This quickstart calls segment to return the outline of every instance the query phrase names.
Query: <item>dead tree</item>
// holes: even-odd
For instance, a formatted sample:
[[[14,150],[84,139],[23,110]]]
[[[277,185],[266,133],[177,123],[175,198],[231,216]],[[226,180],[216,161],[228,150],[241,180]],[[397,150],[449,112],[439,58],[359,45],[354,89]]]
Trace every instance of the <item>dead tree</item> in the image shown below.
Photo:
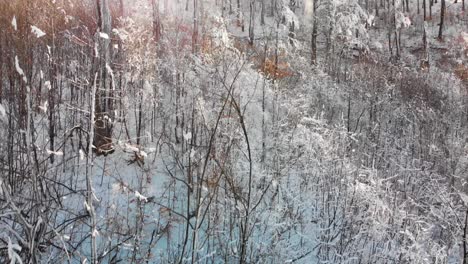
[[[108,0],[97,0],[98,21],[99,31],[96,35],[97,41],[99,46],[96,69],[99,73],[99,88],[96,92],[96,113],[95,118],[93,143],[95,147],[95,151],[97,155],[106,155],[114,151],[114,147],[112,141],[112,128],[113,112],[114,108],[113,101],[114,92],[112,88],[113,85],[110,77],[112,69],[111,68],[110,40],[111,32],[111,25],[112,21],[109,6]]]
[[[446,7],[445,0],[441,0],[440,20],[439,28],[438,39],[441,40],[442,40],[443,30],[444,21],[445,11]]]

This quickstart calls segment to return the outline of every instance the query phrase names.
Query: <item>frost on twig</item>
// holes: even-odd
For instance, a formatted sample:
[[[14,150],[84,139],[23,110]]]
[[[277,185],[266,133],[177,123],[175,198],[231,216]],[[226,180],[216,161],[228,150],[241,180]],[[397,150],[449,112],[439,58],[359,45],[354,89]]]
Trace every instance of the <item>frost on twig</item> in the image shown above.
[[[10,264],[16,264],[14,263],[22,264],[23,262],[21,258],[17,252],[21,251],[22,248],[17,244],[12,242],[9,236],[8,238],[8,256],[10,260]]]

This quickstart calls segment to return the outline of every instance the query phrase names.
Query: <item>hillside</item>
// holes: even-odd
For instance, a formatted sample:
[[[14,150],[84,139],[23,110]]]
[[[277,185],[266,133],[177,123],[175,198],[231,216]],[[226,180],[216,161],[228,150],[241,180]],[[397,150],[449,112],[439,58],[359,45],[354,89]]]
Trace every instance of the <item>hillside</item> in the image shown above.
[[[0,263],[407,263],[468,263],[468,18],[464,0],[329,0],[91,0],[73,1],[41,0],[0,1],[0,137]]]

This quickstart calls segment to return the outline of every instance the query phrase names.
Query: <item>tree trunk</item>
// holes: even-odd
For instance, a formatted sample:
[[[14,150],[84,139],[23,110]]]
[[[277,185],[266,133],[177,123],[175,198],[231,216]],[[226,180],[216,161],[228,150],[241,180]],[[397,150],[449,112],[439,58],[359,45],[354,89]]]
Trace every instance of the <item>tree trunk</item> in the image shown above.
[[[421,70],[425,70],[429,69],[430,66],[429,61],[428,45],[427,34],[426,24],[424,21],[423,28],[423,42],[424,56],[421,62],[421,66],[420,64]]]
[[[92,158],[92,148],[93,144],[91,140],[90,140],[88,146],[87,162],[86,171],[86,200],[88,208],[87,208],[90,218],[90,223],[91,243],[91,264],[98,264],[97,246],[97,242],[94,233],[96,229],[96,221],[95,212],[93,204],[92,169],[93,165]],[[96,72],[94,79],[92,91],[90,101],[90,128],[89,135],[90,139],[95,138],[94,137],[95,127],[95,106],[97,90],[97,81],[98,73]]]
[[[387,34],[388,36],[387,35],[388,39],[388,45],[390,56],[391,57],[393,57],[393,52],[392,45],[391,34],[392,36],[391,31],[390,29]]]
[[[442,40],[443,30],[444,19],[446,6],[445,5],[445,0],[441,0],[441,4],[440,19],[439,30],[438,39],[441,40]]]
[[[262,0],[261,5],[261,24],[262,26],[265,25],[265,0]]]
[[[422,0],[423,2],[422,1],[423,5],[423,18],[425,22],[426,20],[426,1],[428,0]]]
[[[153,19],[153,36],[156,43],[158,43],[160,39],[161,29],[160,19],[159,12],[159,1],[155,0],[152,0]]]
[[[276,0],[271,0],[271,17],[274,17],[275,12]]]
[[[393,13],[392,25],[394,32],[395,50],[395,54],[397,61],[400,57],[400,48],[399,44],[400,44],[399,36],[399,32],[397,28],[396,21],[396,7],[397,9],[396,5],[395,0],[392,1]]]
[[[429,20],[432,20],[432,7],[434,2],[432,1],[434,0],[429,0]]]
[[[3,40],[4,39],[0,38],[0,104],[2,103],[3,95],[3,59],[5,55],[4,56],[3,47]],[[40,92],[39,93],[40,95]]]
[[[124,5],[123,0],[120,0],[119,3],[119,15],[120,17],[124,17]]]
[[[376,0],[375,3],[375,16],[378,17],[379,15],[378,1]]]
[[[221,3],[221,17],[224,18],[225,18],[225,0],[222,0]]]
[[[241,27],[242,32],[246,31],[245,30],[244,23],[244,19],[242,10],[241,1],[239,0],[237,0],[237,24],[240,28]]]
[[[110,75],[111,56],[110,52],[110,39],[103,38],[98,35],[96,37],[99,44],[99,55],[100,55],[97,66],[97,70],[100,74],[98,76],[99,89],[96,90],[95,103],[95,121],[93,143],[96,148],[95,150],[97,155],[106,155],[113,152],[114,148],[112,142],[112,124],[110,120],[113,120],[112,115],[114,106],[113,106],[111,86],[109,75]],[[111,34],[111,26],[112,24],[109,4],[108,0],[97,0],[98,16],[99,28],[100,32],[107,34],[110,38]]]
[[[317,62],[317,22],[316,9],[318,0],[314,0],[313,3],[313,24],[311,40],[311,64],[315,65]]]
[[[463,246],[463,264],[468,264],[468,253],[467,248],[468,230],[468,209],[465,214],[465,223],[463,231],[464,231],[463,236],[463,242],[462,240]],[[444,1],[446,0],[441,0]]]
[[[250,13],[249,30],[249,44],[252,45],[253,45],[254,41],[255,33],[254,34],[255,18],[255,0],[250,0]]]
[[[198,34],[198,0],[193,0],[193,9],[194,7],[193,14],[193,24],[192,43],[192,53],[197,53],[197,48],[198,42],[197,44]]]

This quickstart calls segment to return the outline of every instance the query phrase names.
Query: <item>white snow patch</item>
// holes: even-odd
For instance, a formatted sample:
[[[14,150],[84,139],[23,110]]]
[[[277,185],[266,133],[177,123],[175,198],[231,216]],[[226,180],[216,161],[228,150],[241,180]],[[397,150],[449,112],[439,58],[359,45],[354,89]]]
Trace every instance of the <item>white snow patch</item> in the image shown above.
[[[127,143],[125,143],[125,148],[123,149],[127,152],[138,152],[140,151],[139,148],[138,148]]]
[[[95,48],[94,46],[95,53],[95,57],[98,58],[99,56],[98,45],[99,44],[95,43]]]
[[[275,190],[277,188],[278,184],[279,184],[277,180],[273,180],[272,182],[272,186]]]
[[[109,64],[106,63],[106,70],[112,75],[113,75],[113,71]]]
[[[376,41],[371,44],[377,49],[380,50],[384,49],[383,48],[383,46],[380,42]]]
[[[153,147],[149,147],[151,148],[146,148],[147,153],[153,153],[157,151],[157,148]]]
[[[401,12],[397,12],[396,15],[396,24],[397,28],[403,27],[404,28],[409,28],[407,27],[411,26],[411,22],[410,18],[406,16],[406,15]]]
[[[11,22],[12,25],[15,31],[17,31],[17,23],[16,16],[13,16],[13,18]]]
[[[10,264],[20,263],[21,264],[23,263],[21,259],[21,258],[17,252],[17,251],[20,252],[22,248],[17,244],[12,243],[12,242],[9,236],[8,239],[8,256],[11,261]]]
[[[468,195],[465,194],[460,192],[459,195],[465,206],[468,206]]]
[[[193,147],[190,151],[190,157],[193,158],[194,158],[196,154],[196,150],[193,149]]]
[[[117,183],[113,183],[111,188],[112,192],[112,193],[116,194],[120,192],[122,188],[121,189],[121,184],[116,182]]]
[[[92,237],[96,237],[99,236],[99,231],[98,233],[97,229],[94,229],[92,233]]]
[[[48,155],[63,156],[63,152],[61,151],[55,151],[49,150],[47,149],[46,151]]]
[[[85,154],[83,150],[81,148],[79,151],[80,160],[84,160],[85,158]]]
[[[99,36],[104,39],[109,39],[109,35],[108,34],[103,32],[99,32]]]
[[[46,35],[46,33],[37,27],[35,26],[31,26],[31,32],[36,35],[37,38],[40,38]]]
[[[373,15],[369,15],[367,19],[367,23],[369,26],[373,26],[374,25],[375,17]]]
[[[51,90],[51,85],[50,81],[46,81],[44,84],[45,88],[49,90]]]
[[[87,212],[91,212],[91,208],[87,202],[85,201],[84,200],[84,205],[87,211]]]
[[[137,191],[135,191],[135,197],[141,201],[148,202],[148,198],[144,196]]]
[[[1,118],[5,118],[6,116],[6,111],[2,104],[0,104],[0,116]]]
[[[295,13],[287,6],[289,5],[284,4],[282,12],[283,17],[288,25],[294,23],[295,27],[295,28],[299,28],[300,25],[299,20]]]
[[[192,133],[190,132],[186,133],[185,132],[183,136],[186,141],[190,141],[192,137]]]
[[[27,80],[23,70],[22,69],[19,64],[19,60],[17,56],[15,56],[15,68],[19,75],[23,76],[23,80],[26,84],[27,82]]]
[[[93,197],[95,201],[100,202],[100,200],[96,195],[95,189],[93,188],[91,188]]]
[[[104,120],[108,121],[108,122],[112,123],[112,119],[107,115],[104,115]]]
[[[39,109],[45,113],[47,113],[48,107],[48,101],[45,101],[43,105],[39,106]]]

